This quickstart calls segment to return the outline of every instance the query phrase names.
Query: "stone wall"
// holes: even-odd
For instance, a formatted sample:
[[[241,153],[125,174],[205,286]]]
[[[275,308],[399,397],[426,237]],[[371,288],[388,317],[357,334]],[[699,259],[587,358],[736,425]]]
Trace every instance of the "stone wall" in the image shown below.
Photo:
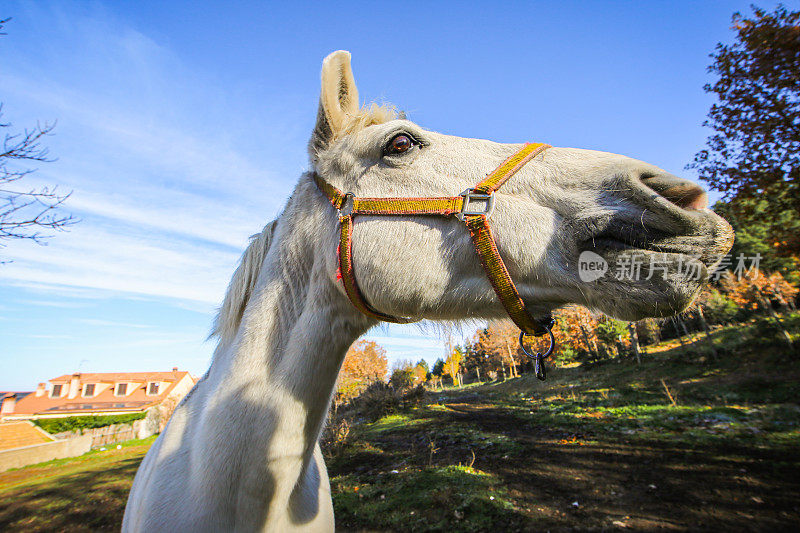
[[[92,440],[91,447],[94,448],[123,441],[140,438],[145,438],[155,433],[152,429],[152,424],[146,419],[141,419],[128,423],[115,424],[98,428],[87,429],[58,433],[53,436],[58,439],[65,439],[74,438],[80,436],[89,436]]]
[[[10,469],[51,460],[77,456],[88,452],[92,445],[92,437],[88,435],[69,439],[56,441],[0,451],[0,472]]]

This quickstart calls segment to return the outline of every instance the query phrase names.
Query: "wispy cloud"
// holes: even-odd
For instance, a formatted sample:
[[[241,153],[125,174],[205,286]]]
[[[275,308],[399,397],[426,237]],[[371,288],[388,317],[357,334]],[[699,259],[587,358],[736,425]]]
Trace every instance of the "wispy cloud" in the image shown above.
[[[2,254],[14,261],[3,267],[3,282],[44,287],[136,294],[214,305],[218,303],[248,236],[260,230],[279,209],[288,185],[270,174],[270,163],[240,152],[227,132],[215,130],[195,118],[201,94],[225,90],[211,85],[192,86],[198,77],[170,51],[143,34],[124,28],[115,28],[111,21],[78,18],[74,23],[82,29],[80,39],[75,39],[70,26],[61,27],[63,41],[77,49],[67,57],[56,54],[58,66],[49,72],[12,61],[4,67],[0,88],[15,101],[17,108],[39,109],[60,119],[57,134],[52,141],[61,158],[29,177],[29,185],[56,184],[74,192],[67,205],[82,220],[67,233],[57,234],[45,248],[25,242],[11,243]],[[77,72],[108,72],[95,84],[86,83],[62,67],[65,60]]]
[[[46,300],[27,299],[23,300],[17,300],[17,304],[34,306],[39,307],[48,307],[74,309],[86,307],[86,304],[73,301],[53,300]]]
[[[76,320],[81,323],[94,326],[98,326],[120,328],[149,329],[153,329],[152,325],[139,324],[99,319],[84,318]]]
[[[6,279],[3,282],[8,285],[14,287],[22,288],[33,293],[49,296],[55,296],[74,299],[93,300],[107,298],[110,293],[103,291],[99,291],[95,289],[62,285],[50,282],[46,282]],[[18,303],[24,303],[23,300]],[[10,267],[10,264],[5,265]]]
[[[44,249],[16,242],[8,247],[16,261],[4,266],[4,279],[32,284],[97,289],[119,293],[132,293],[196,301],[214,304],[221,301],[224,289],[238,258],[239,253],[223,251],[188,241],[166,239],[157,235],[113,233],[97,227],[84,226],[61,236]]]

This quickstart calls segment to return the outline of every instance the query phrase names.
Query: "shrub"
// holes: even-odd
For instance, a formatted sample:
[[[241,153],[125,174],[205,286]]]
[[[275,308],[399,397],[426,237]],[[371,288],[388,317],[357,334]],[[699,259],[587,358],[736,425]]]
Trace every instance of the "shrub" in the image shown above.
[[[422,384],[404,389],[398,389],[383,382],[374,382],[357,397],[351,400],[338,414],[351,417],[362,417],[371,422],[406,409],[412,408],[424,403],[428,392]]]
[[[372,384],[360,395],[352,402],[354,408],[370,421],[376,420],[386,415],[397,412],[401,406],[401,396],[396,389],[382,382],[376,382]]]
[[[346,447],[349,441],[350,431],[350,422],[345,418],[333,419],[324,430],[320,443],[322,448],[328,457],[335,457]]]
[[[415,387],[408,390],[401,396],[401,409],[410,409],[419,406],[425,402],[427,395],[427,391],[424,385],[420,384]]]
[[[569,344],[564,344],[557,347],[553,354],[553,361],[560,364],[576,362],[586,359],[586,353]]]
[[[613,357],[617,354],[622,337],[627,337],[628,333],[626,322],[609,318],[606,318],[597,324],[596,333],[598,338],[604,346],[608,354]]]
[[[636,323],[638,340],[641,346],[645,346],[655,344],[661,341],[661,327],[658,321],[652,318],[647,318]]]
[[[732,300],[716,290],[710,290],[708,295],[703,303],[705,310],[705,314],[708,321],[715,324],[722,324],[732,322],[740,313],[740,309]]]
[[[415,379],[413,369],[409,367],[404,367],[402,368],[397,368],[393,371],[389,381],[392,387],[399,390],[409,388],[414,384]]]
[[[69,431],[81,431],[84,429],[89,429],[103,427],[115,424],[128,423],[145,418],[146,413],[137,413],[116,415],[98,416],[76,416],[60,418],[37,419],[32,422],[47,432],[53,434]]]

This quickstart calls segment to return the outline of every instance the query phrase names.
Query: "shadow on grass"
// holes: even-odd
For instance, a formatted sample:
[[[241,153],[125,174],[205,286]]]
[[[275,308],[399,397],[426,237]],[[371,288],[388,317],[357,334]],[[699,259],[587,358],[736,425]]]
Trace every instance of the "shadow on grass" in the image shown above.
[[[119,531],[128,494],[136,471],[141,461],[141,457],[122,459],[110,465],[104,463],[102,467],[54,478],[46,482],[10,490],[4,493],[0,505],[0,531]]]

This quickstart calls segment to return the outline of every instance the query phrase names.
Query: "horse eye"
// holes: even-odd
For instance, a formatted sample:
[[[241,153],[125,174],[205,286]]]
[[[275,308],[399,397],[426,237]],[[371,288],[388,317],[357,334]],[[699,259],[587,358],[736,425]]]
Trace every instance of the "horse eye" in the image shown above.
[[[385,154],[401,154],[407,152],[414,145],[414,141],[406,134],[399,134],[391,139],[384,150]]]

